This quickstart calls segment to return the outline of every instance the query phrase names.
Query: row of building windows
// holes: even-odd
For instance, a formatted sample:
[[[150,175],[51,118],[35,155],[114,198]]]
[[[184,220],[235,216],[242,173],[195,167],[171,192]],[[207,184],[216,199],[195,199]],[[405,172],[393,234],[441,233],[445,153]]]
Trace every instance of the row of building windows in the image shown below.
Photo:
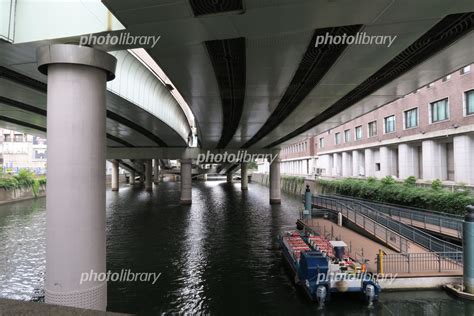
[[[429,112],[430,124],[447,120],[449,120],[449,105],[448,98],[447,98],[430,103]],[[419,123],[419,109],[417,107],[404,111],[403,115],[404,123],[404,129],[409,129],[418,127]],[[464,107],[465,115],[470,115],[474,114],[474,90],[469,90],[464,93]],[[383,130],[385,134],[396,132],[396,122],[395,115],[391,115],[384,118],[383,123],[384,123]],[[368,136],[369,138],[377,135],[377,121],[368,122]],[[362,125],[355,127],[355,140],[359,140],[363,138]],[[352,141],[351,130],[347,129],[343,133],[345,143]],[[334,137],[335,137],[335,145],[341,144],[341,132],[337,132]],[[325,144],[324,137],[319,138],[319,146],[322,150]]]
[[[291,145],[287,147],[283,150],[285,154],[300,152],[303,152],[307,150],[307,143],[305,142],[297,144],[295,144]]]
[[[8,133],[10,134],[4,134],[4,142],[24,142],[26,137],[25,138],[24,134],[14,134],[12,138],[12,134]]]

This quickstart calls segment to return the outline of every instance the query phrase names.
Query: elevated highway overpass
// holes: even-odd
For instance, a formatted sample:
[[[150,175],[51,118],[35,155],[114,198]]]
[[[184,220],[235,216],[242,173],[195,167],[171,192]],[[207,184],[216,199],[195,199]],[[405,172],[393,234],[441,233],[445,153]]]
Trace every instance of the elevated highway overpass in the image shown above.
[[[227,0],[123,0],[48,2],[9,0],[2,3],[0,26],[0,125],[32,134],[48,133],[48,236],[46,302],[100,309],[106,309],[106,281],[80,286],[72,277],[92,268],[105,271],[104,186],[104,160],[113,159],[115,174],[120,163],[131,172],[145,173],[146,189],[152,189],[153,166],[150,159],[181,159],[181,204],[191,204],[192,164],[199,150],[225,151],[244,149],[275,154],[288,141],[319,133],[401,97],[474,61],[474,4],[470,1],[420,1],[384,0],[342,1],[286,0],[261,1]],[[105,44],[78,45],[82,36],[121,36],[119,35],[160,37],[156,46]],[[270,203],[280,203],[280,167],[278,158],[270,166]],[[246,189],[246,165],[234,164],[221,167],[228,174],[241,167],[242,189]],[[372,45],[342,43],[342,39],[361,37],[374,37]],[[375,38],[392,38],[391,44],[375,42]],[[331,37],[333,41],[319,42],[320,37]],[[63,247],[69,241],[74,247]]]

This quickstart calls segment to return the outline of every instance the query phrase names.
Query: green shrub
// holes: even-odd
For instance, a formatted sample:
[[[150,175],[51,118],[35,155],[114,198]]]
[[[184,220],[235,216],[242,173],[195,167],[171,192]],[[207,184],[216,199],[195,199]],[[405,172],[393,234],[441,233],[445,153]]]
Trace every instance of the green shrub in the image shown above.
[[[410,176],[404,180],[404,184],[409,187],[414,187],[416,185],[416,181],[417,181],[416,177],[412,176]]]
[[[301,194],[304,187],[304,177],[292,176],[283,176],[281,177],[282,185],[282,190],[291,193],[297,194]]]
[[[396,183],[395,179],[391,176],[389,176],[391,175],[387,176],[381,180],[382,184],[387,185],[391,185]]]
[[[466,190],[451,192],[442,188],[424,188],[395,182],[392,177],[387,177],[381,181],[353,179],[333,180],[318,180],[323,193],[330,194],[338,194],[366,199],[374,201],[396,204],[454,214],[464,214],[466,206],[470,204],[474,205],[474,197]]]
[[[369,183],[373,183],[377,182],[377,179],[374,177],[368,177],[367,182]]]
[[[438,191],[442,189],[443,188],[442,183],[442,181],[438,179],[437,179],[432,182],[431,187],[433,190],[437,190]]]
[[[36,178],[35,174],[27,169],[22,169],[15,175],[11,176],[3,174],[0,177],[0,189],[8,190],[12,190],[22,188],[31,188],[36,197],[38,195],[40,186],[45,185],[46,183],[46,178],[44,177]]]

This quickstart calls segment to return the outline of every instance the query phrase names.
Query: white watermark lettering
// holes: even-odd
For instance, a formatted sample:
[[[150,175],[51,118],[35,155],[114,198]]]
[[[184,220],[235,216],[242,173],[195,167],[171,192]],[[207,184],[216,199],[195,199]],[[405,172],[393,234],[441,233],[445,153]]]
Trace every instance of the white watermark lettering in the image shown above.
[[[106,272],[95,272],[92,268],[90,272],[85,272],[81,273],[80,280],[80,284],[83,284],[85,282],[102,282],[106,281],[121,282],[150,282],[154,285],[160,277],[162,273],[148,272],[133,272],[129,269],[123,269],[119,272],[113,272],[109,270]]]
[[[240,150],[236,153],[230,153],[226,151],[223,153],[213,153],[208,149],[207,152],[198,154],[197,161],[198,164],[207,163],[247,163],[258,160],[266,160],[270,162],[270,165],[278,156],[278,154],[251,154],[244,150]]]
[[[317,47],[320,45],[386,45],[388,48],[392,45],[397,37],[396,35],[391,36],[389,35],[369,35],[364,32],[359,32],[354,35],[343,34],[341,35],[333,35],[328,32],[324,35],[320,35],[316,36],[315,47]]]
[[[354,281],[358,280],[362,281],[374,279],[385,284],[391,284],[395,281],[399,274],[393,274],[389,273],[385,274],[356,273],[356,274],[349,273],[333,272],[328,272],[326,273],[318,273],[316,277],[316,282],[318,283],[323,282],[327,282],[331,280],[338,282],[339,281]]]
[[[138,35],[131,35],[130,33],[124,32],[125,33],[116,34],[96,35],[92,34],[84,35],[80,36],[79,45],[84,46],[92,46],[101,45],[112,46],[116,45],[123,46],[130,46],[134,47],[137,46],[149,48],[154,48],[162,36],[158,36],[150,35],[152,36]]]

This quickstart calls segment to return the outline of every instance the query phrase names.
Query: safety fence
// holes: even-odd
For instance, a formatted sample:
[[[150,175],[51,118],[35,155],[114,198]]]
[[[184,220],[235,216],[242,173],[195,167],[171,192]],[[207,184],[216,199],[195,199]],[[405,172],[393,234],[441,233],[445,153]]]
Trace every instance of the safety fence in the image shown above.
[[[381,258],[379,254],[376,260],[378,273],[421,273],[426,274],[430,273],[455,272],[462,273],[463,252],[430,252],[428,253],[403,253],[383,254]]]
[[[325,196],[319,195],[313,197],[313,205],[324,208],[337,212],[341,212],[345,217],[352,221],[357,220],[357,224],[376,237],[383,240],[387,244],[393,247],[394,241],[401,242],[408,239],[432,252],[462,252],[462,247],[435,237],[414,227],[402,223],[393,219],[385,213],[376,210],[357,200],[353,200],[336,196]],[[406,247],[400,246],[395,248],[403,250],[399,252],[407,252]],[[383,239],[381,233],[388,235]],[[367,219],[373,220],[367,223]],[[372,222],[376,222],[375,226]]]
[[[402,222],[431,231],[437,232],[457,238],[462,239],[463,223],[463,216],[452,214],[445,214],[437,212],[415,208],[371,201],[363,199],[338,195],[329,195],[337,198],[360,202],[380,212],[382,212]]]

